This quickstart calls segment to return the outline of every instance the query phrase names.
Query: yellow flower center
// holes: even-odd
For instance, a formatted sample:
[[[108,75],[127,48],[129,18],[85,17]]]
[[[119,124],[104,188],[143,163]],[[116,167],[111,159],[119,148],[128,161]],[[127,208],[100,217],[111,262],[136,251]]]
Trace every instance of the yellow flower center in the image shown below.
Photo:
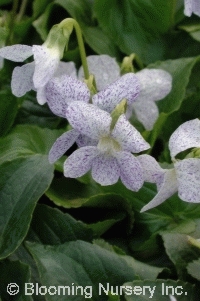
[[[117,152],[122,150],[120,145],[116,140],[109,136],[104,137],[100,138],[99,142],[97,146],[97,147],[100,151],[109,154],[107,155],[111,155],[115,152]]]

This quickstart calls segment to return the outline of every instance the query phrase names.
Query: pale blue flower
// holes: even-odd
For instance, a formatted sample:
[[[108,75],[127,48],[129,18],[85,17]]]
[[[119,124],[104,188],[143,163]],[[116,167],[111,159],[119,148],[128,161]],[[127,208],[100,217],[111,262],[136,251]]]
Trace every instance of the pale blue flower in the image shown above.
[[[64,176],[74,178],[80,177],[91,170],[92,176],[94,180],[102,185],[110,185],[116,183],[119,178],[128,189],[135,191],[139,190],[143,184],[143,174],[141,166],[138,160],[131,153],[138,153],[149,148],[149,144],[144,140],[140,134],[127,120],[124,114],[120,116],[113,129],[110,129],[112,119],[109,113],[100,109],[94,105],[76,101],[68,105],[66,112],[66,116],[73,129],[74,132],[68,132],[64,134],[54,144],[50,152],[50,162],[54,161],[58,159],[57,153],[61,154],[65,150],[59,151],[66,142],[63,142],[67,135],[67,140],[72,133],[75,142],[75,135],[81,134],[82,135],[89,138],[91,141],[95,141],[94,145],[84,146],[72,153],[64,163]]]
[[[184,12],[185,15],[189,17],[193,14],[192,13],[196,14],[196,15],[200,16],[200,1],[198,0],[184,0],[185,7]]]
[[[33,90],[37,90],[37,99],[39,104],[44,104],[46,100],[44,88],[50,79],[54,76],[58,76],[64,73],[69,74],[75,74],[75,67],[73,63],[66,63],[60,62],[60,51],[56,48],[49,48],[44,45],[36,45],[30,46],[17,44],[12,46],[7,46],[0,49],[0,56],[6,59],[16,62],[22,62],[33,55],[34,61],[19,67],[14,68],[12,76],[11,85],[12,92],[15,96],[20,97],[27,93],[28,91]]]
[[[141,211],[143,212],[150,209],[155,207],[162,203],[176,192],[178,192],[179,197],[184,201],[194,203],[200,203],[200,159],[197,157],[186,157],[185,159],[181,160],[176,159],[175,156],[181,152],[194,147],[200,148],[200,119],[195,119],[190,121],[186,122],[179,126],[177,130],[171,135],[169,142],[169,147],[172,160],[174,164],[174,168],[170,169],[162,169],[159,165],[154,158],[148,155],[142,155],[138,157],[138,159],[143,167],[146,182],[156,183],[158,192],[156,196],[148,204],[143,207]]]
[[[45,98],[47,99],[47,103],[52,112],[56,115],[61,117],[66,118],[66,111],[69,105],[75,101],[85,102],[85,103],[89,102],[90,98],[90,92],[86,84],[70,76],[63,75],[60,77],[51,79],[47,84],[45,88]],[[129,73],[123,76],[110,86],[104,90],[105,96],[104,94],[105,99],[110,101],[110,106],[114,109],[116,105],[125,97],[129,103],[132,103],[137,96],[139,92],[139,86],[138,81],[134,74]],[[94,139],[74,129],[73,128],[70,132],[64,133],[61,137],[57,139],[52,148],[49,155],[49,159],[50,163],[54,163],[58,159],[76,142],[79,147],[88,146],[88,145],[93,146],[98,144],[98,139]],[[92,100],[95,99],[93,95]]]
[[[163,70],[159,69],[144,69],[134,74],[139,81],[140,87],[140,92],[133,102],[128,102],[127,117],[130,118],[132,114],[133,109],[137,118],[144,126],[146,130],[151,130],[157,119],[159,115],[159,111],[155,102],[162,99],[167,96],[170,92],[172,88],[172,76],[167,72]],[[109,101],[104,100],[103,104],[99,95],[104,95],[105,93],[101,90],[107,89],[108,85],[111,84],[119,78],[120,78],[120,68],[115,59],[107,55],[93,55],[87,57],[87,60],[90,72],[95,76],[97,86],[97,90],[101,92],[94,99],[94,103],[101,108],[109,112],[112,112],[113,107],[110,107]],[[83,71],[81,67],[78,74],[79,78],[83,79]]]

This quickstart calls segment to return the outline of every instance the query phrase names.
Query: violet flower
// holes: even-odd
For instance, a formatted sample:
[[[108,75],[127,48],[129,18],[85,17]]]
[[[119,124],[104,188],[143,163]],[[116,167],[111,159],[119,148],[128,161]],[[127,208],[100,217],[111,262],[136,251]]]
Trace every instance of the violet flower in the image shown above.
[[[193,14],[192,13],[196,14],[196,15],[200,16],[200,1],[198,0],[184,0],[185,9],[184,10],[184,14],[189,17]]]
[[[66,112],[69,105],[75,101],[85,102],[85,103],[89,102],[90,98],[90,92],[85,83],[82,82],[72,77],[63,75],[59,78],[54,78],[48,82],[45,88],[45,93],[49,107],[54,114],[64,118],[66,118]],[[137,79],[134,74],[130,73],[123,76],[106,89],[103,91],[104,95],[98,93],[92,97],[92,101],[97,97],[101,98],[103,103],[109,101],[110,106],[112,110],[124,97],[130,104],[134,101],[137,96],[139,92],[139,84]],[[93,146],[98,144],[98,140],[91,138],[86,135],[79,132],[75,129],[73,129],[65,133],[60,137],[56,141],[51,150],[49,155],[49,159],[50,163],[54,163],[58,159],[76,142],[79,147],[88,146],[88,145]]]
[[[25,64],[20,67],[15,67],[12,74],[11,85],[12,92],[15,96],[20,97],[24,95],[31,90],[36,90],[38,103],[42,105],[46,102],[46,96],[45,98],[44,88],[50,79],[54,76],[59,76],[64,73],[67,74],[75,74],[75,66],[73,62],[68,63],[60,62],[60,53],[59,49],[55,47],[51,48],[46,47],[45,44],[41,45],[36,45],[30,46],[17,44],[12,46],[7,46],[0,49],[0,56],[6,59],[16,62],[22,62],[33,55],[34,57],[34,61],[30,63]]]
[[[143,184],[143,172],[139,161],[130,153],[138,153],[149,148],[149,144],[144,140],[140,134],[127,120],[124,114],[119,117],[113,129],[111,127],[112,118],[108,112],[102,110],[94,105],[76,101],[68,105],[66,112],[66,117],[73,128],[79,133],[88,137],[94,141],[98,141],[96,146],[84,146],[72,153],[64,163],[64,176],[74,178],[80,177],[86,173],[91,169],[93,179],[98,183],[102,185],[111,185],[117,182],[120,176],[121,180],[126,187],[134,191],[138,191]],[[51,152],[51,161],[52,159],[52,152],[54,153],[57,160],[56,152],[60,150],[60,141],[57,140],[53,146]]]
[[[176,131],[171,136],[169,142],[169,147],[172,160],[174,164],[174,168],[170,169],[162,169],[153,157],[145,155],[138,156],[138,159],[143,167],[146,182],[156,183],[158,192],[154,198],[140,210],[143,212],[157,206],[162,203],[176,192],[178,192],[178,196],[184,201],[194,203],[200,203],[200,162],[198,149],[190,153],[185,159],[181,160],[176,159],[175,156],[181,152],[193,147],[200,148],[200,119],[195,119],[184,123],[178,127]]]
[[[137,118],[144,126],[146,130],[151,130],[159,115],[159,111],[155,102],[164,98],[171,91],[172,85],[172,79],[171,75],[167,72],[163,70],[159,69],[144,69],[134,74],[140,82],[140,92],[137,98],[131,103],[128,102],[127,115],[128,119],[132,114],[133,109]],[[107,55],[93,55],[87,57],[87,60],[90,72],[95,76],[97,86],[97,90],[104,94],[103,90],[107,88],[109,84],[110,84],[117,79],[120,78],[120,68],[115,59]],[[101,100],[98,96],[94,99],[94,103],[101,108],[109,112],[114,108],[109,106],[109,102],[101,103]],[[79,78],[83,79],[83,71],[81,67],[78,74]]]

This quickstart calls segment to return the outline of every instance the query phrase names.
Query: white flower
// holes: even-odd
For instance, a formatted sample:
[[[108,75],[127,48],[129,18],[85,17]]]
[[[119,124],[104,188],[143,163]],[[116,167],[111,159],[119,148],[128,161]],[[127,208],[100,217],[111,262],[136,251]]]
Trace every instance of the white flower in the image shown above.
[[[90,92],[85,83],[82,82],[72,77],[63,75],[59,78],[54,78],[48,82],[45,88],[45,95],[48,104],[53,113],[59,116],[66,118],[65,112],[68,105],[70,102],[77,100],[88,102],[90,98]],[[99,107],[103,109],[106,107],[107,111],[110,112],[117,106],[124,97],[127,100],[128,104],[132,104],[135,100],[139,93],[139,83],[137,77],[132,73],[127,73],[103,90],[96,94],[92,98],[92,102]]]
[[[196,14],[196,15],[200,16],[200,1],[198,0],[184,0],[185,7],[184,12],[185,15],[189,17],[193,14],[192,13]]]
[[[75,101],[85,102],[89,102],[90,98],[90,92],[85,83],[78,80],[69,76],[64,75],[59,78],[54,78],[48,82],[45,88],[45,93],[47,100],[49,106],[53,113],[61,117],[66,118],[66,112],[69,105]],[[106,99],[106,101],[109,97],[110,105],[113,109],[124,97],[130,102],[134,101],[137,96],[139,92],[139,86],[138,81],[134,74],[129,73],[123,76],[110,86],[104,91]],[[73,128],[72,130],[65,133],[60,137],[56,141],[53,146],[49,154],[49,159],[50,163],[54,163],[58,159],[76,142],[79,147],[88,146],[96,146],[98,143],[98,139],[94,139],[80,132]]]
[[[159,69],[144,69],[134,74],[140,82],[140,92],[137,98],[135,98],[134,102],[128,102],[128,112],[127,117],[130,118],[133,109],[136,115],[136,116],[140,122],[144,125],[145,129],[150,130],[154,127],[153,126],[159,115],[159,111],[155,102],[164,98],[171,91],[172,85],[172,79],[171,75],[167,72],[163,70]],[[115,59],[107,55],[93,55],[87,57],[87,60],[90,72],[95,76],[97,86],[97,90],[101,91],[102,95],[105,93],[101,90],[107,89],[107,86],[112,83],[117,79],[120,78],[120,68]],[[101,99],[97,96],[94,100],[94,103],[101,108],[109,112],[113,109],[109,105],[109,101],[107,102],[101,103]],[[80,68],[78,75],[81,80],[83,77],[83,70],[84,69]]]
[[[175,156],[181,152],[194,147],[200,148],[200,119],[195,119],[184,123],[180,126],[177,129],[171,136],[169,142],[169,147],[172,160],[174,163],[174,169],[162,169],[153,157],[146,155],[142,155],[138,157],[138,159],[143,167],[145,176],[145,181],[153,183],[156,183],[158,191],[157,195],[153,199],[153,200],[143,207],[141,211],[143,212],[157,206],[163,202],[171,196],[177,191],[180,198],[184,201],[194,203],[200,203],[200,158],[186,158],[182,160],[176,160]]]
[[[13,71],[11,85],[12,92],[15,96],[20,97],[30,90],[37,90],[37,99],[39,104],[44,104],[46,100],[44,89],[49,80],[54,76],[58,76],[64,72],[64,73],[68,74],[75,73],[75,67],[72,62],[71,64],[60,62],[60,51],[56,48],[47,48],[44,43],[42,46],[36,45],[31,46],[23,45],[17,44],[19,45],[7,46],[0,49],[0,56],[15,62],[22,62],[33,55],[35,60],[31,63],[26,64],[20,67],[16,67]]]
[[[141,166],[138,160],[130,153],[138,153],[149,148],[149,144],[144,140],[140,134],[127,120],[124,114],[120,116],[113,129],[110,130],[112,119],[109,113],[104,111],[93,105],[82,102],[76,102],[76,101],[68,105],[66,112],[66,116],[69,122],[78,136],[78,133],[90,138],[91,140],[96,141],[96,145],[92,146],[91,145],[82,147],[74,152],[69,156],[64,165],[64,176],[73,178],[80,177],[86,173],[91,169],[93,179],[102,185],[110,185],[116,183],[120,177],[124,185],[129,189],[136,191],[140,189],[143,184],[143,174]],[[60,152],[60,146],[63,145],[63,137],[60,141],[56,141],[50,152],[51,160],[52,158],[52,153],[54,153],[56,157],[57,151]],[[68,131],[65,135],[71,135]]]
[[[104,89],[109,85],[118,79],[119,79],[120,75],[120,69],[118,64],[115,59],[107,55],[92,55],[87,57],[87,61],[89,69],[90,74],[94,75],[97,87],[97,90],[100,91]],[[79,70],[78,74],[78,78],[82,80],[84,79],[84,75],[83,68],[82,66]]]

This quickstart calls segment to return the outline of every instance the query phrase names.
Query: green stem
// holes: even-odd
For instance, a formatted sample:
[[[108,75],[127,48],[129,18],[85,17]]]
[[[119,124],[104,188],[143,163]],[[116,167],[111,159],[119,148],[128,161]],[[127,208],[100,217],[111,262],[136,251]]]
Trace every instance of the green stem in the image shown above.
[[[12,10],[10,16],[9,28],[10,32],[7,40],[6,45],[12,44],[13,36],[14,27],[15,21],[16,16],[19,2],[19,0],[14,0],[13,3]]]
[[[66,18],[68,19],[64,19],[60,24],[60,27],[67,28],[68,23],[69,24],[72,24],[76,32],[76,36],[77,36],[78,43],[81,59],[84,72],[85,79],[88,79],[89,77],[89,72],[87,62],[85,49],[83,40],[82,35],[81,29],[78,23],[75,19],[70,18]]]
[[[22,0],[21,6],[17,17],[17,22],[20,22],[25,12],[27,4],[28,4],[28,0]]]

